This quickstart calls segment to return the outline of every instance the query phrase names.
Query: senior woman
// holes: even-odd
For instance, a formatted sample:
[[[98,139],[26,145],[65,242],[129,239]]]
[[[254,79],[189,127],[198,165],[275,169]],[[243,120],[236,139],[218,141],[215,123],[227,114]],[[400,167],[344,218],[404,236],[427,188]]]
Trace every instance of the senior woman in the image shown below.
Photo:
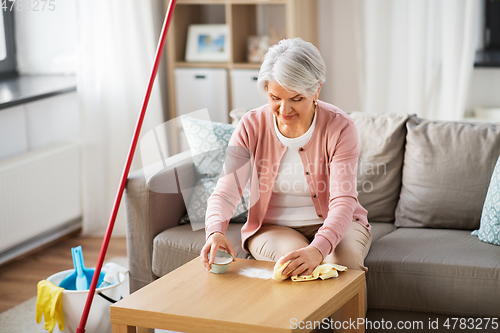
[[[296,38],[283,40],[269,49],[262,63],[258,80],[259,89],[268,96],[268,104],[246,113],[237,126],[229,142],[229,146],[242,148],[240,153],[228,148],[225,169],[232,159],[241,165],[237,160],[248,150],[247,160],[253,159],[254,174],[258,175],[258,201],[253,200],[256,186],[251,182],[250,189],[252,193],[247,221],[241,231],[243,249],[258,260],[277,261],[282,264],[292,260],[282,274],[287,275],[309,275],[322,261],[344,265],[351,269],[365,270],[364,261],[371,243],[371,228],[367,220],[367,211],[358,203],[356,187],[357,162],[359,153],[357,130],[351,118],[337,107],[318,100],[322,84],[325,80],[326,68],[320,53],[311,43]],[[235,258],[235,251],[224,234],[242,191],[251,178],[248,171],[239,184],[229,174],[220,178],[214,191],[208,201],[206,217],[206,243],[201,252],[201,260],[208,271],[218,249],[224,249]]]

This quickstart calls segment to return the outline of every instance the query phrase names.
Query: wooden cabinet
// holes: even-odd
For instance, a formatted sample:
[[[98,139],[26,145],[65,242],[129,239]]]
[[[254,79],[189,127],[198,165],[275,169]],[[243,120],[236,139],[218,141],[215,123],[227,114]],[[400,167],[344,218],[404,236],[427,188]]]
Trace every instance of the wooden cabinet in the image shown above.
[[[176,89],[183,89],[176,84],[174,72],[176,68],[221,68],[227,70],[227,100],[228,110],[233,109],[231,70],[236,69],[260,69],[260,64],[247,62],[247,36],[262,35],[268,35],[271,29],[287,38],[300,37],[318,46],[317,5],[317,0],[256,0],[252,1],[244,0],[178,0],[167,38],[167,66],[169,85],[168,97],[169,101],[169,119],[177,117],[176,104]],[[192,24],[227,24],[229,28],[229,38],[230,56],[228,62],[185,62],[185,56],[188,28]],[[166,7],[170,0],[165,0]],[[196,92],[191,92],[195,98]],[[183,88],[189,90],[190,86]],[[174,149],[173,153],[179,152]]]

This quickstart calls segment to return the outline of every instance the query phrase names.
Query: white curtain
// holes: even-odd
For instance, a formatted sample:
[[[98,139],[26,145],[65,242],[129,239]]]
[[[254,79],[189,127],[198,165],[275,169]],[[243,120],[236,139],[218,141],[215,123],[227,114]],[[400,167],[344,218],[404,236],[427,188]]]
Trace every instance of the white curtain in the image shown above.
[[[478,25],[478,12],[481,0],[355,0],[359,52],[361,71],[360,81],[363,110],[369,112],[390,112],[416,114],[427,119],[452,120],[462,119],[464,114],[469,82],[472,73]]]
[[[153,63],[154,56],[163,19],[162,0],[77,0],[78,31],[78,45],[77,88],[80,104],[82,131],[82,141],[83,231],[84,235],[103,235],[109,219],[135,126],[138,117]],[[141,133],[145,133],[164,121],[160,82],[157,78],[154,86]],[[124,201],[122,201],[112,235],[125,235]],[[131,171],[141,168],[139,153],[137,149]],[[160,70],[157,75],[165,74]]]

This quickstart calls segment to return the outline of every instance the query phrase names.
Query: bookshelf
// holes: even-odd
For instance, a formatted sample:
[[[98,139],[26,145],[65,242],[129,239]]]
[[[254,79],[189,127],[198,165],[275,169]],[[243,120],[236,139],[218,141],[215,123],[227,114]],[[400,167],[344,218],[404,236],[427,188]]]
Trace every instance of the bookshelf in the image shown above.
[[[232,85],[230,71],[234,69],[245,69],[259,71],[260,63],[248,63],[247,58],[247,36],[264,35],[269,35],[270,30],[276,31],[281,38],[300,37],[318,46],[317,7],[317,0],[178,0],[167,38],[167,65],[169,112],[169,119],[174,119],[178,114],[177,110],[176,91],[184,87],[176,87],[174,71],[179,68],[222,69],[227,71],[227,111],[232,110]],[[228,62],[189,62],[185,61],[188,27],[192,24],[227,24],[229,29],[228,44],[230,48],[230,56]],[[173,138],[175,148],[177,146],[177,138]],[[167,7],[169,0],[165,0],[165,8]],[[178,149],[173,149],[173,153],[178,153]],[[185,87],[188,91],[191,87]]]

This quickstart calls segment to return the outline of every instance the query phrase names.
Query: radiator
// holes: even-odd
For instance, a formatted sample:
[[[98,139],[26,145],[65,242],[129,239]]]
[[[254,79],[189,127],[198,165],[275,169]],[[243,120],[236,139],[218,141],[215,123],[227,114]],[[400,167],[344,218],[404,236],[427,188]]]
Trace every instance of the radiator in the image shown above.
[[[10,251],[17,246],[42,235],[49,237],[60,232],[60,228],[67,228],[69,222],[79,220],[82,214],[81,205],[80,152],[80,142],[66,142],[33,151],[4,160],[0,160],[0,254]]]

